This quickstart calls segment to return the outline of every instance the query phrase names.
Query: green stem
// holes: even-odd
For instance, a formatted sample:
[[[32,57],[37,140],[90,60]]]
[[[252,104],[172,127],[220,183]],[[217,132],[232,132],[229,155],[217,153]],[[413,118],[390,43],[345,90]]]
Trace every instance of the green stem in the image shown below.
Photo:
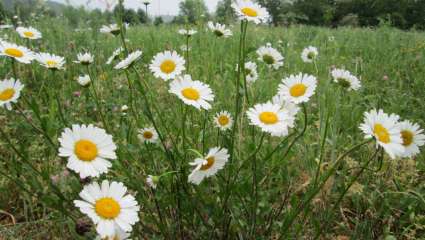
[[[324,152],[327,136],[328,131],[329,127],[329,124],[330,114],[328,110],[326,120],[324,133],[322,139],[320,153],[320,157],[319,162],[317,167],[315,176],[314,181],[314,185],[316,185],[318,180],[322,164],[324,156]]]
[[[336,212],[338,208],[344,197],[347,193],[351,187],[358,179],[368,167],[372,160],[374,160],[380,149],[378,148],[375,152],[362,166],[355,176],[353,176],[346,187],[340,195],[330,212],[332,214]],[[318,239],[323,231],[323,230],[327,229],[327,226],[329,222],[327,219],[332,219],[332,217],[331,217],[324,219],[324,222],[319,229],[314,239]]]
[[[102,106],[100,103],[99,98],[99,96],[96,89],[96,80],[91,73],[91,72],[88,66],[87,67],[87,71],[91,80],[91,88],[93,92],[93,94],[89,91],[90,94],[95,101],[96,106],[101,120],[104,128],[105,128],[105,130],[109,132],[109,126],[103,113]]]
[[[285,238],[289,232],[289,230],[291,226],[299,214],[303,211],[304,207],[308,205],[311,201],[318,193],[323,187],[326,183],[329,178],[334,174],[339,166],[340,162],[347,156],[361,147],[371,142],[374,139],[369,139],[354,146],[341,155],[335,162],[334,164],[328,171],[324,176],[322,181],[321,181],[320,185],[316,186],[305,195],[307,195],[306,200],[301,202],[297,207],[292,210],[291,211],[288,216],[288,220],[284,221],[282,229],[284,234],[282,235],[281,236],[281,240],[284,236]]]

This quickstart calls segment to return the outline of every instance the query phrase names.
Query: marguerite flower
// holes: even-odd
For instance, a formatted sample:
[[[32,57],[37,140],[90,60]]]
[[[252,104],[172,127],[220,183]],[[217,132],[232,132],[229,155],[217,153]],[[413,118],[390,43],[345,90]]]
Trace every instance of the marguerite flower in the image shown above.
[[[138,50],[137,51],[130,53],[127,58],[118,63],[114,68],[115,69],[126,69],[130,67],[133,64],[142,56],[142,51]]]
[[[424,130],[420,128],[421,127],[417,124],[409,121],[404,121],[400,123],[401,136],[403,141],[403,145],[405,148],[405,150],[401,157],[413,157],[418,154],[420,153],[420,151],[419,147],[423,146],[425,143],[425,137]]]
[[[282,80],[282,82],[279,86],[278,94],[283,96],[294,103],[297,104],[305,102],[308,102],[310,97],[314,94],[316,89],[317,83],[316,77],[301,73],[297,75],[292,75]]]
[[[279,51],[270,46],[262,46],[257,50],[258,60],[265,63],[269,68],[279,69],[279,68],[283,66],[283,62],[284,58]]]
[[[375,138],[377,145],[383,147],[390,157],[394,159],[395,157],[403,155],[405,148],[403,145],[403,142],[400,125],[398,122],[399,118],[400,117],[394,114],[389,115],[385,113],[381,110],[377,111],[374,109],[364,114],[364,123],[360,124],[360,128],[364,133],[366,139]]]
[[[226,38],[232,36],[232,32],[230,29],[226,29],[226,24],[214,23],[210,21],[208,23],[208,28],[218,37],[222,37]]]
[[[197,33],[197,31],[192,29],[182,29],[178,30],[178,33],[181,35],[183,35],[187,37],[190,37]]]
[[[34,55],[30,50],[25,47],[16,45],[16,44],[11,43],[3,41],[4,42],[0,42],[0,56],[5,56],[10,57],[20,62],[25,64],[29,64],[34,59]]]
[[[156,128],[150,127],[146,128],[144,128],[138,131],[138,137],[140,141],[147,143],[156,143],[158,140],[158,134],[155,129]]]
[[[116,148],[111,135],[107,134],[105,130],[91,125],[73,125],[72,129],[67,128],[63,131],[59,140],[61,146],[59,149],[59,156],[68,158],[67,167],[72,170],[80,174],[80,178],[93,177],[97,177],[104,173],[107,173],[112,164],[106,159],[116,159],[117,157],[115,153]]]
[[[198,109],[204,108],[203,109],[207,110],[211,108],[209,101],[214,101],[214,95],[211,89],[208,85],[203,83],[199,81],[193,81],[190,75],[183,75],[185,76],[180,76],[176,78],[172,83],[171,81],[169,92],[174,94],[178,96],[185,104],[193,106]]]
[[[159,182],[160,177],[158,176],[148,175],[147,179],[146,180],[146,184],[147,182],[148,186],[154,189],[156,189],[157,185]]]
[[[121,53],[124,52],[124,48],[120,47],[114,51],[111,57],[109,57],[106,63],[108,65],[109,65],[115,60],[116,60]]]
[[[295,125],[295,117],[299,111],[300,110],[299,106],[290,101],[286,98],[281,95],[277,94],[272,99],[272,103],[277,105],[281,106],[281,109],[288,111],[290,116],[293,116],[293,118],[289,118],[287,121],[288,126],[289,128],[293,128]]]
[[[101,236],[96,237],[96,239],[94,240],[130,240],[130,233],[128,233],[124,231],[120,228],[119,227],[115,229],[115,234],[113,235],[102,238]]]
[[[24,38],[34,40],[42,38],[42,34],[36,29],[32,27],[27,27],[29,28],[23,27],[17,27],[16,30],[21,37]]]
[[[228,150],[224,148],[222,149],[215,147],[210,149],[207,155],[203,158],[197,158],[189,165],[196,166],[192,173],[188,177],[188,182],[194,184],[199,185],[202,180],[215,174],[224,167],[229,158]]]
[[[295,119],[295,115],[290,112],[289,110],[282,108],[282,106],[278,104],[273,104],[272,102],[268,102],[264,104],[257,104],[251,108],[247,110],[247,115],[250,121],[250,125],[254,125],[259,127],[265,132],[269,133],[273,136],[277,136],[280,137],[288,135],[289,127],[293,126]]]
[[[111,24],[109,25],[104,25],[100,28],[100,32],[102,33],[111,34],[115,36],[119,35],[121,31],[119,26],[116,24]]]
[[[302,60],[306,63],[312,63],[317,57],[319,53],[316,47],[310,46],[306,48],[305,48],[302,53],[301,56]]]
[[[40,64],[41,65],[49,69],[55,70],[59,70],[64,69],[65,60],[64,57],[58,56],[48,53],[39,53],[37,54],[36,55],[36,59]]]
[[[151,71],[155,77],[160,78],[167,81],[167,80],[176,78],[176,76],[180,75],[185,69],[185,62],[184,58],[180,56],[177,52],[173,51],[166,51],[157,54],[153,59],[149,67]]]
[[[357,77],[351,74],[350,72],[343,69],[335,69],[333,70],[332,70],[331,74],[334,80],[334,82],[338,83],[341,86],[349,91],[353,91],[352,90],[356,91],[361,88],[361,84]]]
[[[125,232],[131,232],[132,226],[139,221],[138,212],[140,208],[134,197],[127,193],[127,189],[123,183],[113,181],[111,183],[104,179],[100,186],[97,182],[95,182],[85,186],[79,195],[83,200],[74,200],[75,206],[79,208],[81,212],[85,214],[93,221],[96,226],[96,230],[102,239],[103,238],[115,236],[118,232],[117,229],[121,229]]]
[[[245,63],[245,70],[246,78],[247,82],[251,83],[256,81],[258,79],[257,64],[253,62],[250,61]]]
[[[89,85],[91,81],[90,76],[86,74],[87,75],[82,75],[77,78],[77,82],[82,86],[84,87],[85,86]]]
[[[94,59],[93,55],[91,53],[87,52],[85,53],[79,53],[77,56],[77,61],[74,61],[74,63],[76,63],[84,65],[91,65],[89,64],[93,63]]]
[[[214,118],[214,122],[216,126],[217,127],[221,130],[225,131],[231,128],[233,124],[233,118],[232,118],[230,113],[226,111],[222,111],[218,113],[217,113]]]
[[[0,82],[0,106],[4,107],[9,110],[12,110],[12,105],[10,104],[17,102],[18,98],[20,97],[20,93],[24,86],[19,80],[16,80],[12,78],[10,79],[6,79]]]
[[[245,63],[245,73],[247,82],[250,83],[254,82],[258,79],[257,64],[254,62],[253,62],[250,61]],[[238,71],[238,63],[235,70]]]
[[[238,16],[240,20],[244,20],[251,21],[257,24],[267,22],[269,19],[269,14],[266,9],[262,7],[258,4],[253,2],[250,0],[236,0],[233,4],[232,2],[232,7]]]

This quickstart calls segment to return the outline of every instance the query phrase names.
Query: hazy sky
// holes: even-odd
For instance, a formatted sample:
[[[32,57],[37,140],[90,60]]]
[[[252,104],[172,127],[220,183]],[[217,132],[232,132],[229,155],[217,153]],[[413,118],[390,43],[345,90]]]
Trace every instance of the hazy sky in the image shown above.
[[[183,0],[152,0],[152,4],[150,5],[148,10],[150,14],[159,15],[159,14],[164,15],[177,15],[179,9],[178,4]],[[98,8],[105,9],[108,3],[114,3],[118,0],[52,0],[54,1],[64,3],[68,2],[74,5],[80,5],[87,6],[90,8]],[[125,0],[124,2],[126,7],[132,8],[136,9],[142,7],[144,10],[144,6],[141,0]],[[215,11],[216,5],[219,0],[204,0],[210,11]]]

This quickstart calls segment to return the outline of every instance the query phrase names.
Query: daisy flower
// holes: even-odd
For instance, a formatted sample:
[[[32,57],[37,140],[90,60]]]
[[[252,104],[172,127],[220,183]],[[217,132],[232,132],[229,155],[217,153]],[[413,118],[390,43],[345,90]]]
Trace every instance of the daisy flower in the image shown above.
[[[308,63],[312,63],[317,57],[319,53],[317,48],[312,46],[310,46],[306,48],[302,51],[301,57],[303,61],[303,62]]]
[[[273,136],[281,137],[287,135],[289,131],[289,127],[293,126],[295,120],[295,116],[287,109],[283,109],[281,105],[277,104],[273,104],[272,102],[268,102],[263,104],[257,104],[251,108],[247,110],[247,115],[250,121],[250,125],[254,125],[259,127],[265,132],[269,133]]]
[[[188,182],[194,184],[199,185],[201,181],[205,178],[215,175],[218,171],[222,169],[230,157],[226,148],[221,149],[216,147],[210,149],[207,155],[203,158],[197,158],[189,164],[196,167],[195,168],[188,177]]]
[[[149,128],[144,128],[138,131],[138,135],[137,135],[140,141],[147,143],[155,143],[158,141],[158,137],[159,137],[157,132],[156,132],[155,128],[151,127],[147,127]]]
[[[34,40],[42,38],[42,34],[36,29],[32,27],[27,27],[29,28],[23,27],[17,27],[16,30],[21,37],[24,38]]]
[[[120,47],[114,51],[111,57],[109,57],[106,63],[108,65],[109,65],[115,60],[116,60],[121,53],[124,52],[124,48]]]
[[[250,62],[245,63],[245,70],[246,78],[247,82],[251,82],[250,83],[254,82],[258,79],[257,64],[253,62],[249,61]]]
[[[286,98],[281,95],[277,94],[272,99],[272,103],[280,106],[281,108],[282,109],[288,111],[290,116],[294,116],[293,118],[289,118],[287,122],[289,128],[293,128],[295,125],[295,117],[298,113],[300,109],[299,106],[290,101]]]
[[[119,35],[121,31],[119,26],[116,24],[111,24],[109,25],[104,25],[100,28],[100,32],[102,33],[111,34],[115,36]]]
[[[193,106],[199,110],[202,108],[206,110],[210,109],[211,107],[209,102],[214,100],[214,95],[211,89],[208,85],[203,83],[199,81],[193,81],[190,75],[186,75],[176,78],[172,83],[171,81],[169,92],[174,94],[178,96],[185,104]]]
[[[59,149],[59,156],[68,158],[67,167],[72,170],[80,174],[80,178],[93,177],[97,177],[104,173],[107,173],[112,164],[106,159],[116,159],[117,157],[115,153],[116,148],[111,135],[107,134],[105,130],[91,125],[73,125],[72,129],[66,128],[62,133],[60,138],[58,139],[61,145]]]
[[[178,30],[178,33],[181,35],[183,35],[187,37],[190,37],[197,33],[197,31],[192,29],[182,29]]]
[[[278,51],[270,46],[262,46],[257,50],[258,60],[265,63],[269,68],[273,68],[277,70],[278,69],[283,66],[283,62],[284,58],[279,51]]]
[[[77,78],[77,82],[82,86],[84,87],[90,84],[91,80],[89,75],[85,74],[87,75],[82,75]]]
[[[127,193],[127,189],[123,183],[113,181],[103,180],[100,186],[97,182],[95,182],[85,186],[79,195],[82,200],[74,200],[74,205],[79,208],[81,212],[85,214],[93,221],[96,226],[96,230],[102,239],[103,238],[115,236],[118,232],[117,229],[121,229],[125,232],[131,232],[132,228],[132,225],[139,221],[138,212],[140,208],[137,202],[133,196]]]
[[[6,42],[2,41],[4,42],[0,42],[0,56],[5,56],[10,57],[20,62],[25,64],[29,64],[34,59],[34,55],[30,50],[25,47],[16,45],[16,44]]]
[[[334,82],[338,83],[341,86],[349,91],[356,91],[360,89],[361,85],[361,84],[357,77],[351,74],[350,72],[343,69],[336,69],[332,70],[331,74],[334,80]]]
[[[302,103],[304,102],[308,102],[310,97],[314,95],[317,84],[316,77],[306,74],[300,73],[297,75],[292,75],[282,80],[282,82],[279,86],[279,91],[278,89],[279,94],[296,104]]]
[[[258,4],[253,2],[250,0],[236,0],[233,4],[232,2],[232,7],[236,13],[240,20],[245,20],[254,22],[256,24],[263,23],[267,22],[269,18],[269,14],[266,9],[262,7]]]
[[[400,125],[398,122],[399,118],[400,117],[394,114],[389,115],[383,112],[383,110],[378,110],[378,112],[374,109],[364,114],[364,123],[360,124],[360,128],[364,133],[366,139],[375,138],[377,145],[383,147],[390,157],[394,159],[395,157],[400,156],[404,153],[405,149],[403,142]]]
[[[84,65],[89,65],[94,62],[94,58],[92,54],[88,52],[84,53],[79,53],[77,56],[77,61],[74,61],[74,63],[76,63]]]
[[[130,240],[130,236],[131,234],[124,231],[120,228],[119,227],[115,229],[115,234],[107,237],[103,238],[100,236],[96,237],[96,239],[94,240]]]
[[[222,111],[218,113],[217,113],[214,118],[214,122],[216,126],[217,127],[221,130],[223,131],[227,130],[231,128],[233,124],[233,119],[230,113],[226,111]]]
[[[40,53],[36,54],[35,58],[40,64],[41,65],[49,69],[54,70],[59,70],[64,69],[65,60],[64,57],[58,56],[52,54],[46,53]]]
[[[118,64],[113,68],[118,70],[121,69],[126,69],[128,68],[138,60],[142,55],[142,51],[138,50],[137,51],[130,53],[127,58],[118,63]]]
[[[210,21],[208,23],[208,28],[218,37],[222,37],[227,38],[231,36],[232,36],[232,32],[230,29],[226,29],[226,24],[214,23]]]
[[[12,79],[6,79],[2,81],[0,81],[0,106],[4,107],[9,110],[13,110],[11,105],[12,103],[16,103],[20,95],[21,90],[25,87],[24,86],[19,80]]]
[[[185,62],[184,58],[180,56],[177,52],[173,51],[166,51],[157,54],[153,59],[149,67],[152,72],[156,78],[161,78],[166,81],[172,79],[176,78],[176,76],[180,75],[185,69]]]
[[[420,153],[420,151],[419,147],[423,146],[425,143],[425,137],[424,130],[420,128],[421,127],[417,124],[409,121],[404,121],[400,123],[401,135],[403,142],[403,146],[405,147],[405,151],[402,155],[402,157],[413,157],[418,154]]]
[[[147,179],[146,180],[146,184],[147,182],[148,186],[154,189],[156,189],[157,185],[159,182],[160,177],[151,175],[148,175]]]
[[[245,63],[245,73],[247,82],[250,83],[255,82],[258,78],[257,64],[254,62],[253,62],[250,61]],[[237,63],[235,71],[238,71],[238,65]]]

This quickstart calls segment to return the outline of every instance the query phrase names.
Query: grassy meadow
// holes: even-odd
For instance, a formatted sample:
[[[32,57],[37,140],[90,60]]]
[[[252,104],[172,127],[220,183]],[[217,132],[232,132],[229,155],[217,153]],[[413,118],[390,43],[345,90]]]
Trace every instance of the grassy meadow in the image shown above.
[[[425,128],[425,34],[421,32],[406,32],[382,26],[376,29],[343,28],[333,29],[303,26],[271,27],[248,24],[245,45],[246,61],[257,62],[259,79],[253,83],[237,85],[240,76],[235,69],[240,60],[241,38],[240,22],[232,26],[233,36],[229,38],[218,38],[203,24],[191,27],[199,32],[189,39],[190,51],[183,51],[187,38],[177,33],[182,26],[130,26],[123,37],[129,52],[141,49],[143,56],[128,70],[113,69],[119,60],[110,65],[104,64],[115,49],[122,45],[122,38],[99,33],[100,23],[82,26],[77,30],[60,19],[41,19],[30,24],[44,34],[41,40],[24,40],[13,30],[0,30],[1,36],[7,33],[7,41],[26,46],[36,52],[46,52],[65,57],[65,70],[51,71],[34,61],[30,64],[15,63],[8,57],[0,57],[0,79],[19,78],[25,86],[17,103],[12,105],[13,110],[0,109],[0,239],[95,239],[96,231],[90,219],[72,203],[86,184],[105,179],[122,182],[140,205],[139,220],[133,227],[131,239],[425,239],[425,155],[421,153],[412,159],[402,158],[391,159],[385,154],[364,165],[375,150],[375,143],[370,142],[350,151],[352,147],[364,141],[364,135],[359,128],[364,113],[374,108],[397,114],[403,119],[408,119]],[[249,124],[246,111],[257,103],[265,103],[275,95],[283,78],[301,72],[316,76],[318,84],[315,93],[296,116],[295,126],[286,137],[274,137]],[[60,134],[73,124],[94,124],[113,136],[117,156],[108,172],[97,178],[80,179],[78,174],[66,168],[67,159],[58,156]],[[192,78],[209,85],[215,97],[208,112],[186,105],[169,90],[169,83],[153,76],[148,66],[156,54],[166,50],[175,50],[186,59],[186,71]],[[198,185],[187,183],[187,177],[194,168],[188,164],[214,146],[230,149],[231,158],[217,174],[205,179]],[[283,67],[273,70],[257,60],[256,49],[269,43],[285,57]],[[359,91],[347,91],[333,82],[330,72],[332,68],[344,68],[359,78],[362,85]],[[237,128],[221,132],[213,122],[214,114],[226,109],[234,117],[238,111]],[[141,142],[137,137],[139,129],[152,126],[152,118],[163,138],[163,143],[150,144]],[[303,63],[300,52],[307,46],[316,46],[320,53],[314,63]],[[94,55],[94,62],[86,67],[75,63],[78,53],[87,51]],[[79,86],[76,77],[88,73],[92,81],[88,87]],[[148,175],[161,176],[156,190],[145,183]]]

